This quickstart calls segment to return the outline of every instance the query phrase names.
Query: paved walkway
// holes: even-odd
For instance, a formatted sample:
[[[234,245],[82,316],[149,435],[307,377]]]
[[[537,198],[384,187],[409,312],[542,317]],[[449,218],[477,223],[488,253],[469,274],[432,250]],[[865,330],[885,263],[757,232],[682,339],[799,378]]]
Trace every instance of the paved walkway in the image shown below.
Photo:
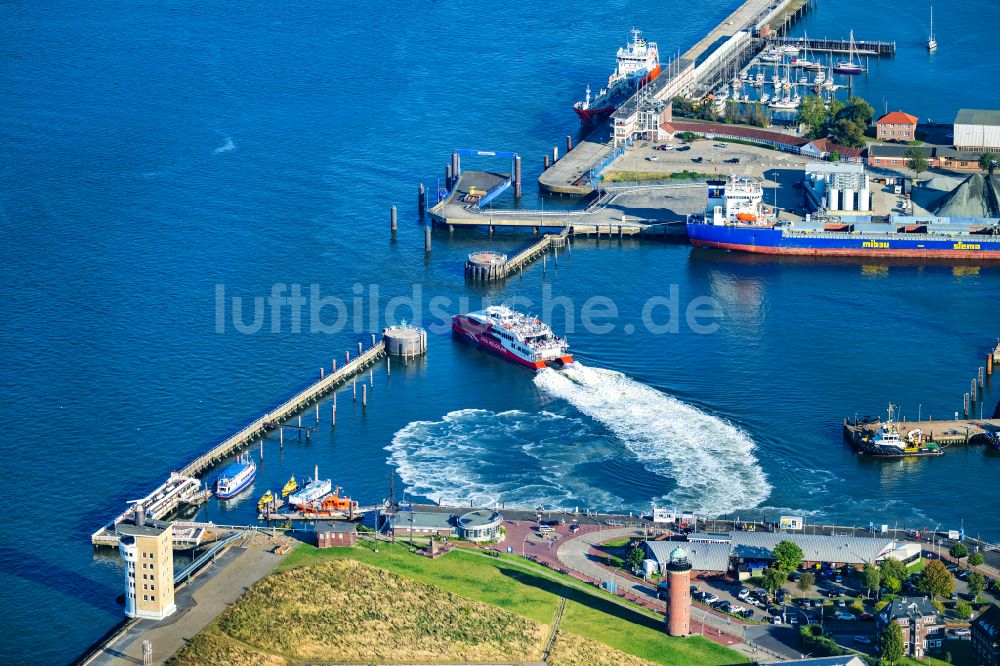
[[[256,536],[248,546],[231,548],[188,584],[177,591],[175,602],[179,610],[172,616],[162,621],[142,620],[129,629],[125,634],[105,647],[89,664],[102,666],[117,666],[142,664],[142,641],[149,640],[152,644],[153,664],[161,664],[212,621],[249,587],[272,571],[284,558],[269,551],[276,543],[263,536]]]
[[[596,561],[593,550],[603,542],[624,537],[644,537],[644,530],[632,528],[610,528],[597,531],[589,531],[562,543],[557,550],[558,560],[568,568],[596,581],[613,580],[630,595],[643,599],[662,607],[665,603],[658,599],[655,586],[620,572],[615,572]],[[737,638],[742,633],[747,636],[743,627],[752,626],[755,630],[752,640],[756,641],[768,635],[770,625],[745,625],[727,617],[721,617],[713,612],[699,607],[692,607],[691,634],[697,634],[737,651],[752,659],[775,658],[758,650],[754,646]],[[790,648],[782,641],[767,641],[771,649],[790,656]]]

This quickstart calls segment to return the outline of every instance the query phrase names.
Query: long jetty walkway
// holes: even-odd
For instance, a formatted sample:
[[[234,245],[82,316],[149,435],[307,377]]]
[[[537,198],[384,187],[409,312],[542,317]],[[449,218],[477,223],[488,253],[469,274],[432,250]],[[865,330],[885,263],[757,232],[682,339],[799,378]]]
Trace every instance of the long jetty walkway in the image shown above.
[[[386,344],[384,340],[376,342],[373,334],[372,346],[352,359],[348,351],[345,364],[338,368],[334,360],[329,375],[322,369],[320,379],[273,409],[269,411],[187,464],[178,472],[173,472],[165,483],[143,498],[132,503],[136,506],[141,506],[149,518],[160,519],[168,515],[182,504],[197,504],[206,500],[210,493],[196,477],[220,461],[263,437],[269,430],[282,427],[281,422],[308,407],[319,402],[321,398],[356,375],[362,372],[386,355]],[[131,506],[92,534],[91,542],[95,545],[118,545],[116,526],[132,514]]]

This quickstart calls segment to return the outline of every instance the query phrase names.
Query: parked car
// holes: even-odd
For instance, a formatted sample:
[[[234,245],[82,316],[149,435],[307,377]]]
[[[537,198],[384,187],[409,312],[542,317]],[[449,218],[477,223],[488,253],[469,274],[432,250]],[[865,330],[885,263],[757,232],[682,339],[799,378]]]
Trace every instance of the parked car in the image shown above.
[[[858,619],[862,621],[873,621],[875,620],[875,616],[873,614],[865,612],[860,615]]]
[[[843,576],[839,573],[834,576],[834,581],[838,583],[842,583],[843,581]]]
[[[735,614],[741,614],[747,610],[746,608],[740,605],[734,604],[730,604],[729,609],[728,607],[728,612]]]
[[[818,599],[813,599],[811,602],[811,606],[815,608],[820,608],[822,605],[822,600]]]
[[[708,604],[714,604],[719,601],[719,597],[712,593],[707,592],[702,595],[702,601]]]
[[[718,143],[713,144],[713,147],[718,148],[725,148],[729,146],[725,143],[720,142]]]
[[[842,621],[850,621],[855,619],[854,615],[848,612],[842,611],[837,611],[834,615],[834,619]]]
[[[750,595],[750,591],[746,588],[742,588],[736,595],[738,599],[746,601]]]
[[[774,615],[770,616],[769,621],[772,624],[779,625],[783,624],[782,618],[781,615]]]
[[[579,530],[580,528],[581,527],[577,524],[572,524],[569,528],[571,532],[575,532]]]
[[[692,158],[692,162],[697,163],[699,164],[703,162],[703,157],[699,156],[699,157]]]
[[[844,599],[838,599],[836,603],[837,607],[842,608],[846,608],[846,600]]]
[[[737,613],[745,619],[749,620],[753,618],[754,612],[750,609],[746,609]]]
[[[792,582],[797,582],[801,580],[801,573],[796,571],[797,572],[792,572],[789,577]]]
[[[858,635],[853,638],[854,642],[859,644],[866,645],[873,645],[873,640],[866,636]]]
[[[956,628],[948,631],[948,634],[954,637],[959,638],[969,636],[971,636],[971,630],[967,628]]]
[[[711,604],[715,608],[724,612],[730,612],[732,607],[732,603],[727,600],[722,600]]]
[[[724,160],[725,163],[730,164],[739,164],[740,162],[740,158],[738,157],[728,159]]]
[[[677,152],[682,152],[691,150],[691,146],[689,145],[684,145],[677,148]]]
[[[654,155],[646,158],[647,161],[658,161],[658,156]]]

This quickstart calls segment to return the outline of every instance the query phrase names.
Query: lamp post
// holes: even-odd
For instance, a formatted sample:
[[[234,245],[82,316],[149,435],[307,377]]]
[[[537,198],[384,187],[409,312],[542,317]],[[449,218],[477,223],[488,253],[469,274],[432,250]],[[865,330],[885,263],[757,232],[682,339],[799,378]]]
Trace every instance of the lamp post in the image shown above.
[[[526,542],[528,538],[530,538],[531,534],[533,534],[529,531],[524,538],[522,542],[522,558],[526,557],[525,553],[526,547]]]

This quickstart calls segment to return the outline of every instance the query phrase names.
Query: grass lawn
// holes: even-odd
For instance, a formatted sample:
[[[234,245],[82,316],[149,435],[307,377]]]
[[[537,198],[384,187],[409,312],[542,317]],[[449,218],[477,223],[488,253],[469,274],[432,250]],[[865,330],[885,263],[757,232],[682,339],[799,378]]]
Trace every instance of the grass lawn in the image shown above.
[[[382,543],[377,554],[368,544],[349,549],[338,548],[321,550],[303,544],[287,557],[279,570],[286,570],[327,560],[352,559],[370,564],[466,598],[499,606],[509,611],[546,625],[553,623],[561,598],[567,599],[559,631],[574,635],[565,640],[585,637],[647,661],[664,664],[729,664],[746,663],[739,654],[700,637],[681,639],[668,638],[664,633],[662,619],[638,607],[618,604],[608,595],[571,578],[517,558],[500,557],[496,558],[455,550],[434,560],[410,553],[407,547]]]
[[[682,180],[691,180],[695,181],[712,179],[713,175],[684,170],[680,172],[654,172],[619,170],[611,171],[605,172],[602,177],[602,182],[638,182]]]
[[[605,542],[601,545],[608,548],[621,548],[627,545],[632,539],[628,537],[623,537],[621,538],[615,539]]]
[[[926,562],[922,557],[915,562],[911,565],[907,567],[907,572],[912,574],[913,573],[918,573],[922,572],[925,566]]]
[[[955,666],[974,666],[975,662],[972,652],[972,641],[955,639],[946,639],[943,651],[934,656],[919,660],[906,657],[898,663],[904,666],[948,666],[949,663]],[[950,652],[953,661],[949,662],[944,659],[945,652]]]

